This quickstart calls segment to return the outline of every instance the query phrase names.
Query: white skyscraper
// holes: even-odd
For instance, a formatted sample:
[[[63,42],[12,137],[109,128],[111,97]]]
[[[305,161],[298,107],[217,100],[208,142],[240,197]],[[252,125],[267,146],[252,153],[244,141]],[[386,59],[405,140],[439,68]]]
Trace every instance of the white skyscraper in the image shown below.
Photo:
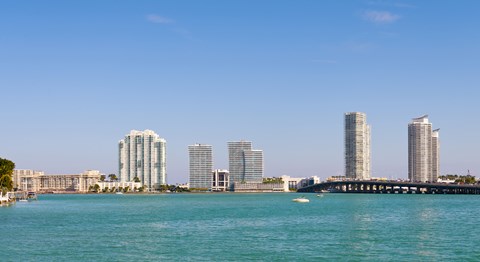
[[[252,141],[235,141],[233,142],[228,142],[229,160],[230,184],[232,185],[236,182],[262,182],[263,178],[264,167],[263,162],[263,150],[252,150]]]
[[[428,120],[428,115],[423,116],[418,118],[414,118],[408,126],[408,150],[409,172],[408,176],[410,181],[427,182],[425,181],[437,182],[439,171],[439,129],[432,131],[432,125]]]
[[[123,138],[125,139],[119,141],[119,177],[122,182],[134,181],[135,176],[139,178],[142,184],[147,186],[149,190],[153,190],[158,189],[160,185],[166,184],[166,140],[160,137],[154,132],[150,130],[141,131],[133,130]]]
[[[366,180],[370,179],[370,127],[367,123],[365,113],[355,112],[350,112],[345,114],[345,174],[347,178],[354,179]]]
[[[432,131],[432,181],[436,182],[437,181],[440,174],[440,158],[439,160],[440,154],[440,149],[439,134],[439,130],[441,129],[436,129]]]
[[[196,144],[188,146],[189,154],[189,180],[190,188],[203,188],[208,189],[212,187],[213,180],[212,173],[213,169],[212,150],[212,145]]]

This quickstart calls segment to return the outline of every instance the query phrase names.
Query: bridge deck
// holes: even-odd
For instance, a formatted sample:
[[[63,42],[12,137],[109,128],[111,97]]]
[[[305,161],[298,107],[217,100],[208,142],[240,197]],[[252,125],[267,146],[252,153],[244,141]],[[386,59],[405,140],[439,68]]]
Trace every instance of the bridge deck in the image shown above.
[[[342,181],[324,182],[305,187],[297,190],[299,192],[321,192],[327,190],[331,192],[344,193],[407,193],[414,194],[412,193],[423,194],[480,194],[480,185],[466,185],[454,184],[432,183],[420,183],[396,181],[372,181]]]

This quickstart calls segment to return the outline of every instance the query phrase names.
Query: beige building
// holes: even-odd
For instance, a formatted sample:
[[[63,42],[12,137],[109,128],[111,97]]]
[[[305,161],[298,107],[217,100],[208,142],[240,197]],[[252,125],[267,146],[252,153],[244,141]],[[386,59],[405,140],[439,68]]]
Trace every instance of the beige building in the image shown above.
[[[13,178],[14,186],[17,190],[37,192],[88,192],[90,186],[92,186],[96,184],[100,178],[100,172],[96,170],[88,170],[80,174],[66,174],[56,175],[44,174],[44,172],[29,170],[14,170]]]
[[[351,179],[366,180],[370,179],[370,140],[371,136],[370,131],[370,127],[367,123],[366,113],[350,112],[345,114],[345,137],[344,135],[345,143],[345,174],[346,178]]]
[[[427,182],[425,181],[435,182],[438,180],[439,170],[439,129],[433,130],[432,132],[432,125],[428,120],[428,114],[417,118],[414,118],[408,126],[408,162],[409,170],[408,177],[410,181],[415,182]]]
[[[17,190],[28,191],[32,191],[36,192],[39,191],[40,187],[40,177],[44,176],[44,172],[31,170],[19,169],[15,169],[13,173],[13,182],[14,186]]]
[[[252,182],[234,182],[234,192],[285,192],[285,188],[284,183],[272,183]]]

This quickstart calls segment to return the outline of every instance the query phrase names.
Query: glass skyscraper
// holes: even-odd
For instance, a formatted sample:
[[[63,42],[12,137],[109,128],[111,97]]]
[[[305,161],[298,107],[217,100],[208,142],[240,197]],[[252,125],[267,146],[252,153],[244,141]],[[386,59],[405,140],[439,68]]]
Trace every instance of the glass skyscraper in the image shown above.
[[[212,187],[213,183],[212,171],[213,171],[212,149],[212,145],[198,144],[188,146],[189,154],[189,184],[190,188],[197,188],[208,189]]]
[[[158,136],[154,131],[148,130],[142,131],[132,130],[125,138],[119,141],[119,177],[122,182],[134,181],[135,176],[139,178],[142,184],[146,186],[148,190],[153,190],[157,189],[162,185],[166,184],[166,140]]]
[[[234,141],[232,142],[228,142],[229,161],[230,183],[231,187],[235,182],[262,182],[263,178],[264,167],[263,160],[263,150],[252,150],[252,141]]]

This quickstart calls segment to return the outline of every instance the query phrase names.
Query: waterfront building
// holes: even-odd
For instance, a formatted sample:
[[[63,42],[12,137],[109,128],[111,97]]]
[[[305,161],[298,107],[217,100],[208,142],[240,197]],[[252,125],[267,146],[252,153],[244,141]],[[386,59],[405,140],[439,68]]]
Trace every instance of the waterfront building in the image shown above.
[[[133,130],[125,136],[125,138],[119,141],[119,176],[121,182],[126,182],[133,181],[136,176],[141,181],[142,185],[146,186],[148,190],[152,191],[160,188],[160,185],[166,184],[166,140],[160,137],[154,131],[150,130],[141,131]]]
[[[263,154],[263,150],[256,150],[252,149],[252,141],[233,141],[227,143],[228,146],[229,158],[230,186],[233,187],[234,182],[262,182],[264,170]]]
[[[289,191],[295,191],[298,189],[301,182],[304,178],[296,178],[285,175],[284,175],[280,177],[284,183],[284,187],[286,192]]]
[[[227,191],[229,188],[229,171],[224,169],[217,169],[213,171],[212,184],[211,190],[214,191]]]
[[[104,192],[102,191],[109,192],[116,192],[122,190],[122,191],[131,192],[135,192],[137,191],[143,186],[141,182],[127,181],[129,182],[113,181],[100,181],[97,183],[99,186],[99,192]]]
[[[439,130],[441,129],[436,129],[432,131],[432,180],[433,182],[437,182],[440,175],[439,171],[440,169],[440,151],[439,134]]]
[[[234,182],[233,189],[234,192],[285,192],[284,183],[272,183],[252,182]]]
[[[203,144],[188,145],[189,157],[189,182],[190,188],[194,188],[211,189],[213,181],[212,180],[213,163],[212,156],[212,146]]]
[[[15,187],[19,190],[31,192],[80,192],[84,193],[89,191],[90,186],[94,186],[100,179],[100,172],[96,170],[88,170],[80,174],[43,174],[45,172],[29,170],[14,170],[13,178]]]
[[[40,190],[40,176],[44,176],[44,172],[40,171],[31,170],[25,169],[15,169],[13,172],[13,186],[15,190],[29,191],[36,192]]]
[[[312,177],[305,178],[300,181],[297,187],[297,188],[301,188],[312,185],[316,184],[321,183],[321,182],[320,178],[316,176],[312,176]]]
[[[347,179],[366,180],[370,179],[370,127],[367,123],[366,113],[350,112],[345,114],[345,121],[344,125],[345,129],[344,139],[345,149],[345,174]]]
[[[420,117],[412,119],[412,121],[408,126],[408,162],[409,170],[408,177],[411,182],[424,182],[428,181],[433,182],[437,182],[439,171],[439,129],[433,130],[432,132],[432,125],[428,120],[428,114]]]

